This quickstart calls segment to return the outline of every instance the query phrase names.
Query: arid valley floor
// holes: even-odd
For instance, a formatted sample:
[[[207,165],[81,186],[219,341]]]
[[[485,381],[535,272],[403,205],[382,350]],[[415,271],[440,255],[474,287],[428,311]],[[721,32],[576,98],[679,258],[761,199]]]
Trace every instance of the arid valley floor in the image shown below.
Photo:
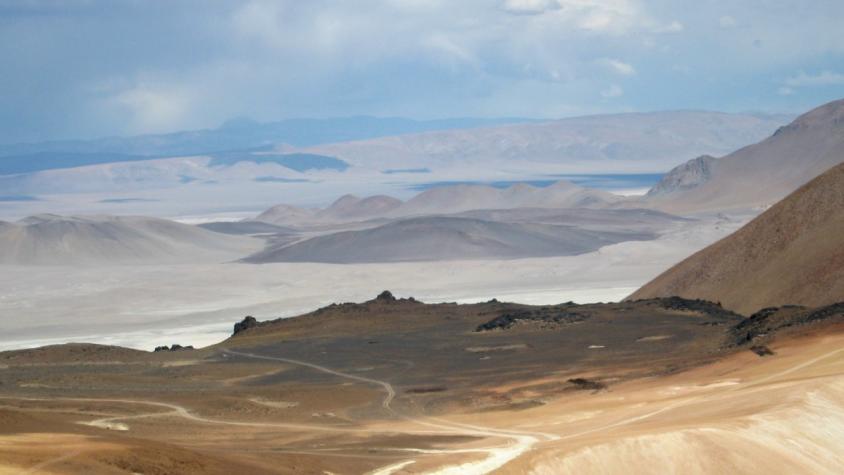
[[[384,294],[366,303],[333,305],[301,317],[251,325],[223,343],[199,350],[144,352],[114,347],[74,344],[0,353],[0,473],[378,473],[583,473],[656,472],[711,473],[729,469],[773,473],[835,473],[840,465],[840,431],[844,430],[843,307],[821,309],[784,308],[747,319],[702,300],[665,299],[606,304],[531,307],[494,301],[474,305],[428,304]]]
[[[844,0],[733,2],[722,0],[234,0],[0,0],[0,475],[842,475],[844,465]]]

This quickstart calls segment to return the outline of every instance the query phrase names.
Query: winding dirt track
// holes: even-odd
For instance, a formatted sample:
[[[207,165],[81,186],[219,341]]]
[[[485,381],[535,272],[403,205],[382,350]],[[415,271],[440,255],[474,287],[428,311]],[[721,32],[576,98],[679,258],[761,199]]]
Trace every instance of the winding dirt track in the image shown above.
[[[497,469],[531,449],[542,438],[549,440],[557,437],[549,434],[527,433],[454,423],[440,419],[430,419],[414,418],[400,414],[391,405],[397,394],[392,384],[386,381],[354,375],[319,365],[299,360],[223,350],[227,354],[250,358],[275,361],[302,366],[339,377],[378,386],[385,392],[381,405],[386,411],[402,420],[437,430],[373,429],[335,427],[321,425],[250,422],[213,419],[193,414],[188,408],[176,404],[145,400],[94,398],[35,398],[0,396],[0,399],[39,401],[49,401],[102,402],[150,406],[166,410],[126,416],[112,416],[89,421],[87,425],[114,430],[128,430],[127,426],[117,421],[159,417],[178,417],[199,423],[247,427],[350,433],[398,433],[420,435],[468,435],[513,440],[509,445],[466,449],[396,449],[419,454],[436,455],[487,453],[487,457],[479,461],[443,467],[431,473],[439,475],[461,474],[472,475],[482,475]],[[417,462],[414,458],[380,468],[370,473],[374,475],[389,475]],[[80,451],[73,451],[29,468],[25,473],[31,473],[79,455]]]
[[[718,394],[704,394],[663,405],[657,409],[601,426],[570,434],[560,435],[537,432],[523,432],[458,423],[442,419],[409,417],[399,413],[391,406],[397,393],[392,385],[386,381],[358,376],[304,361],[224,350],[228,354],[244,357],[275,361],[302,366],[339,377],[378,386],[385,391],[381,406],[392,415],[402,420],[438,430],[376,429],[354,428],[304,424],[250,422],[213,419],[196,415],[184,406],[163,402],[127,399],[81,398],[36,398],[0,396],[6,400],[101,402],[150,406],[165,410],[126,416],[114,416],[97,419],[86,423],[93,426],[112,429],[122,429],[118,421],[158,417],[178,417],[198,423],[263,428],[350,433],[395,433],[429,435],[458,434],[512,440],[511,444],[481,448],[459,449],[393,449],[423,455],[446,455],[453,454],[486,453],[487,457],[479,461],[441,467],[431,473],[438,475],[465,474],[486,474],[496,470],[530,450],[540,441],[566,440],[605,431],[645,420],[660,414],[692,404],[706,398],[724,396],[738,390],[752,388],[788,375],[843,352],[844,348],[839,348],[773,374],[733,386]],[[31,474],[79,455],[82,451],[76,450],[27,468],[22,473]],[[369,475],[390,475],[417,462],[412,458],[376,469]]]
[[[389,413],[412,423],[444,430],[448,433],[456,434],[510,439],[514,442],[508,445],[474,449],[432,450],[413,449],[414,452],[426,454],[457,454],[485,452],[489,455],[484,460],[441,468],[431,473],[439,475],[461,474],[470,475],[482,475],[497,469],[531,449],[541,439],[553,440],[558,437],[550,434],[542,434],[493,429],[488,427],[464,425],[440,419],[431,420],[411,417],[400,414],[392,408],[391,404],[395,398],[396,392],[392,384],[386,381],[358,376],[308,362],[288,358],[274,357],[234,351],[225,349],[223,353],[244,357],[275,361],[302,366],[343,378],[375,385],[381,387],[385,393],[382,405]],[[408,460],[375,470],[372,474],[389,475],[417,461]]]
[[[283,362],[296,365],[303,366],[322,372],[344,378],[366,383],[374,384],[383,388],[385,392],[385,396],[382,402],[382,407],[395,415],[395,411],[391,408],[391,403],[395,397],[396,393],[392,385],[388,382],[346,373],[319,365],[299,360],[285,358],[265,356],[249,353],[245,353],[224,349],[223,352],[228,354],[257,359]]]

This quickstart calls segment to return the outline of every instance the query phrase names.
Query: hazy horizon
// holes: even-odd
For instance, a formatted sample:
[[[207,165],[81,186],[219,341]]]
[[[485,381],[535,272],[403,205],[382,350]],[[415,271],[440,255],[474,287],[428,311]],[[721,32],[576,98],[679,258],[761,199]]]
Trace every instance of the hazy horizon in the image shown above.
[[[843,95],[844,34],[837,20],[844,12],[844,4],[832,1],[805,3],[789,0],[769,1],[765,8],[722,1],[701,3],[631,0],[476,0],[451,4],[439,1],[371,0],[353,5],[336,1],[169,2],[165,4],[71,0],[0,2],[0,58],[5,69],[0,84],[0,144],[137,135],[213,128],[240,116],[263,123],[295,118],[404,117],[425,120],[456,117],[549,119],[608,113],[678,110],[751,111],[795,114]],[[794,11],[801,11],[801,22],[792,21]]]

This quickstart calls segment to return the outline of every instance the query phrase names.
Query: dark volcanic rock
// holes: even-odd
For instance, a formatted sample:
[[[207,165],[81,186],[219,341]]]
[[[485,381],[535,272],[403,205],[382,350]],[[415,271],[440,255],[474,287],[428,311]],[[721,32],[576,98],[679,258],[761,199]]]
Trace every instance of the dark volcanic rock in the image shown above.
[[[157,346],[154,350],[154,352],[175,351],[181,351],[194,350],[194,347],[191,345],[183,346],[178,344],[174,344],[169,347],[165,345],[163,346]]]
[[[385,290],[378,295],[375,300],[381,302],[393,302],[397,300],[391,292],[387,290]]]
[[[605,384],[600,382],[584,378],[572,378],[567,381],[574,386],[574,389],[581,390],[588,390],[599,391],[606,388]]]
[[[732,345],[743,345],[786,329],[823,321],[844,321],[844,302],[815,309],[808,309],[800,306],[788,305],[780,307],[769,307],[760,310],[736,325],[730,330]]]
[[[757,345],[750,347],[750,350],[761,357],[770,356],[775,354],[771,349],[766,346],[762,345]]]
[[[397,298],[388,290],[384,290],[374,299],[368,302],[384,303],[388,304],[397,303],[422,303],[412,297],[402,298]]]
[[[233,336],[251,328],[259,326],[258,321],[254,317],[250,316],[246,316],[241,322],[235,323],[233,330]]]
[[[806,320],[808,322],[823,320],[838,316],[844,316],[844,302],[839,302],[813,311],[807,315]]]
[[[585,320],[590,317],[588,313],[571,311],[564,308],[556,307],[550,308],[542,308],[511,311],[498,316],[489,321],[478,326],[474,331],[481,332],[495,330],[505,330],[522,323],[533,324],[543,328],[549,327],[556,327]]]
[[[671,297],[641,300],[633,302],[653,302],[654,304],[666,309],[695,312],[715,317],[732,318],[738,317],[742,318],[744,316],[723,308],[719,302],[715,302],[699,299],[688,299],[676,296]]]

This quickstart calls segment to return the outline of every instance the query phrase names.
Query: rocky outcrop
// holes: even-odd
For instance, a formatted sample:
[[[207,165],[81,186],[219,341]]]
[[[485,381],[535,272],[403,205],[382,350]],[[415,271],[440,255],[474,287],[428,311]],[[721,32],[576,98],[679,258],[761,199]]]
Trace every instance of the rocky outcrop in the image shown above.
[[[733,327],[730,332],[732,344],[738,346],[752,343],[755,346],[761,346],[759,342],[765,341],[776,333],[793,328],[821,322],[844,322],[844,302],[818,308],[808,309],[802,306],[790,305],[778,307],[771,307],[760,310]],[[759,353],[751,347],[752,351]]]
[[[255,318],[251,316],[246,316],[242,321],[234,324],[233,332],[233,336],[251,328],[259,326],[259,322]]]
[[[394,303],[405,303],[420,304],[420,302],[413,297],[401,298],[396,298],[390,291],[386,290],[378,295],[372,302],[381,303],[385,303],[389,304]]]
[[[676,296],[652,299],[645,299],[631,302],[646,302],[670,310],[678,310],[699,313],[710,316],[730,319],[735,318],[743,318],[743,316],[727,309],[723,308],[720,302],[713,302],[702,299],[689,299]]]
[[[379,294],[376,298],[375,300],[381,302],[393,302],[397,300],[393,294],[389,291],[385,290]]]
[[[717,159],[708,155],[703,155],[680,165],[671,170],[652,188],[648,191],[647,196],[656,196],[671,193],[675,191],[694,188],[708,181],[712,175],[712,170]]]
[[[772,356],[776,353],[768,347],[764,345],[757,345],[749,348],[751,351],[761,357]]]
[[[196,349],[191,345],[183,346],[178,344],[174,344],[169,347],[165,345],[163,346],[157,346],[154,350],[154,352],[164,352],[187,351]]]
[[[567,382],[571,384],[573,389],[578,390],[589,390],[597,392],[601,390],[606,389],[607,385],[599,381],[594,380],[585,378],[570,378]]]
[[[543,329],[559,327],[565,325],[583,321],[591,317],[587,312],[577,312],[564,308],[556,307],[525,310],[517,310],[508,312],[498,316],[476,327],[475,332],[482,332],[496,330],[507,330],[512,328],[517,325],[527,324],[535,326]]]

